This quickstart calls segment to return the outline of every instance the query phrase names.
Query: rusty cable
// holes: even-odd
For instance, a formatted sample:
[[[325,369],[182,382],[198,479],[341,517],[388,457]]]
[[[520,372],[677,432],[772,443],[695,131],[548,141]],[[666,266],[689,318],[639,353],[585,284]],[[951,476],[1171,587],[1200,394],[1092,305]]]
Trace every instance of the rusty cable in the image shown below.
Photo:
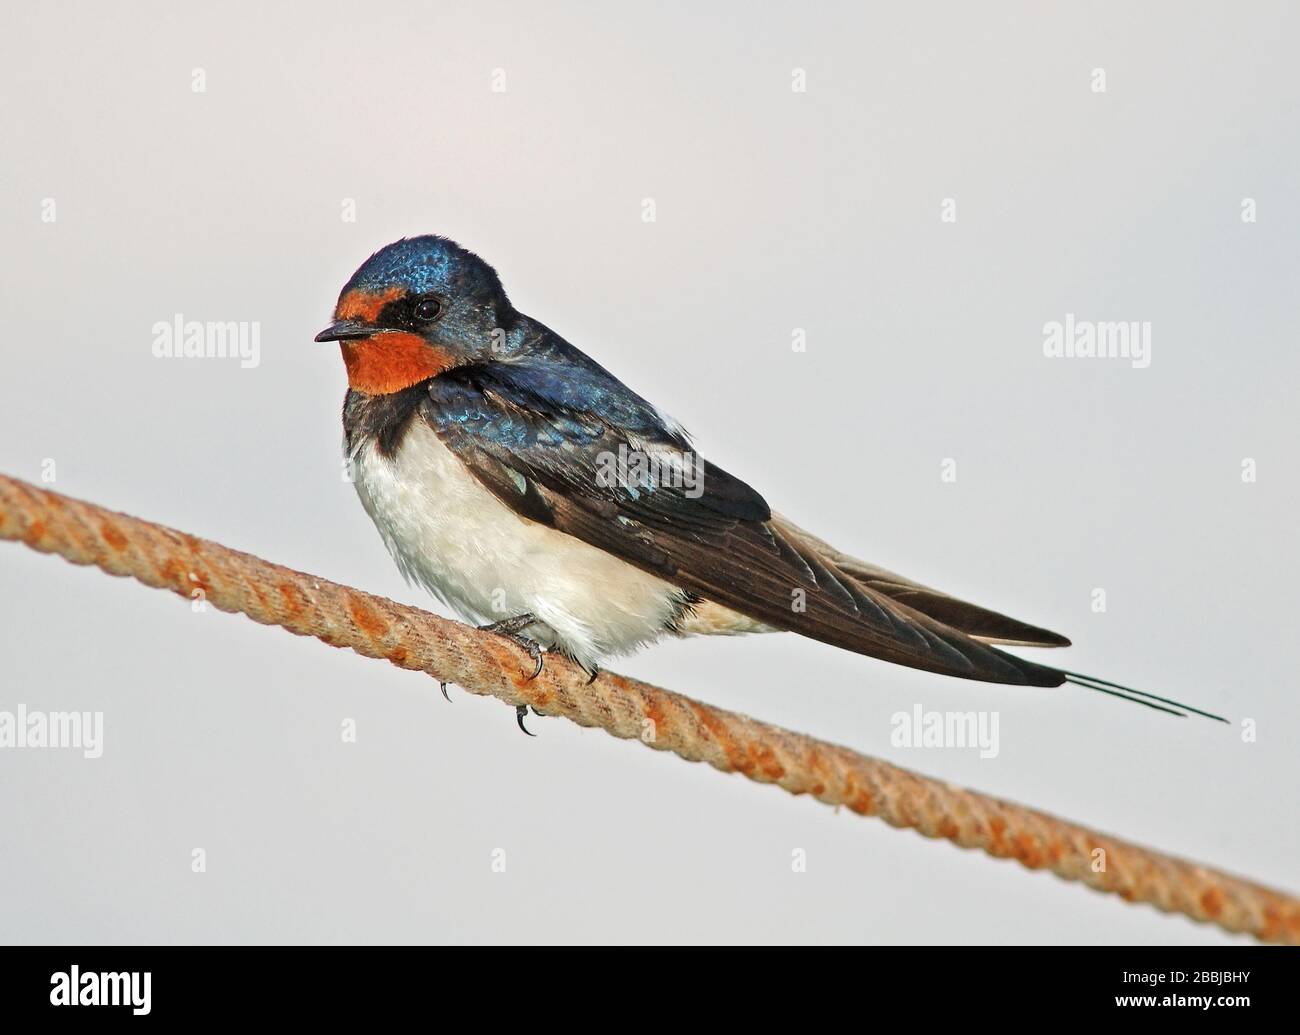
[[[587,673],[560,658],[550,658],[538,678],[525,679],[533,664],[524,651],[504,638],[195,537],[0,475],[0,537],[194,599],[199,594],[216,608],[433,676],[516,706],[520,704],[665,751],[838,806],[999,858],[1014,858],[1030,869],[1047,869],[1062,878],[1267,941],[1300,944],[1300,899],[1025,807],[954,786],[861,754],[608,672],[588,684]]]

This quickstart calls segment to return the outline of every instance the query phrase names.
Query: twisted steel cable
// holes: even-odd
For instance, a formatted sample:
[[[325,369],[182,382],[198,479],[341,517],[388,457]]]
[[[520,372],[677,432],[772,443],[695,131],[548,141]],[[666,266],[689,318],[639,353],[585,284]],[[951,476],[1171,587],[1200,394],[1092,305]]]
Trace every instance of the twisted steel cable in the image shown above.
[[[521,704],[663,750],[833,805],[1001,858],[1014,858],[1030,869],[1048,869],[1062,878],[1267,941],[1300,944],[1300,899],[1028,808],[944,783],[832,744],[745,717],[632,679],[605,672],[591,684],[583,671],[553,655],[535,680],[526,679],[534,664],[524,651],[504,638],[238,552],[221,545],[0,475],[0,537],[191,598],[200,593],[212,606],[419,672],[516,706]]]

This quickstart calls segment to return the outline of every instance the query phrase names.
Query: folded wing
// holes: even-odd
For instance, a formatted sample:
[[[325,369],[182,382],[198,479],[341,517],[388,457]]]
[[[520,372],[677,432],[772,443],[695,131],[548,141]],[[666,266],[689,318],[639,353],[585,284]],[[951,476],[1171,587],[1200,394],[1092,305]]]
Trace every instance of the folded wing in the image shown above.
[[[520,515],[556,528],[696,594],[768,624],[883,660],[958,677],[1001,683],[1054,686],[1064,681],[1061,673],[996,650],[989,641],[1062,645],[1064,638],[955,599],[853,559],[770,512],[764,499],[745,483],[690,453],[678,431],[655,425],[655,417],[643,411],[640,427],[615,426],[544,389],[547,381],[512,363],[461,369],[433,380],[422,416],[484,485]],[[621,458],[650,458],[631,478],[610,478]]]

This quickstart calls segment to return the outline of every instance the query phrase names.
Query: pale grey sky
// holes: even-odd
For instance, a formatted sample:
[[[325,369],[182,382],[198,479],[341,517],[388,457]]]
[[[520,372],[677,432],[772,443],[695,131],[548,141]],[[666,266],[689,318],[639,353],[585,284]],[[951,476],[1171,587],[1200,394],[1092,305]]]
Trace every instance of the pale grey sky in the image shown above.
[[[375,4],[267,11],[262,4],[30,4],[9,11],[0,41],[0,278],[4,315],[0,471],[36,481],[53,458],[57,489],[423,607],[431,601],[404,585],[339,470],[341,367],[336,347],[311,343],[350,272],[374,249],[404,234],[446,233],[494,263],[513,299],[683,422],[706,456],[753,484],[781,511],[851,553],[1074,638],[1053,661],[1183,698],[1258,726],[1254,744],[1233,728],[1165,717],[1092,694],[978,685],[896,668],[789,636],[670,643],[615,667],[719,704],[1294,891],[1300,888],[1296,729],[1296,287],[1300,217],[1296,11],[1284,3],[1035,5],[673,4],[616,11],[599,4]],[[0,937],[7,941],[753,941],[1205,943],[1227,935],[565,724],[537,718],[526,740],[506,707],[455,691],[448,707],[431,681],[8,545],[0,545],[0,708],[103,711],[104,755],[0,748]],[[261,363],[153,357],[151,327],[175,317],[260,322]],[[998,712],[999,754],[891,746],[891,715],[915,708]],[[1043,356],[1044,323],[1075,320],[1150,322],[1151,364]]]

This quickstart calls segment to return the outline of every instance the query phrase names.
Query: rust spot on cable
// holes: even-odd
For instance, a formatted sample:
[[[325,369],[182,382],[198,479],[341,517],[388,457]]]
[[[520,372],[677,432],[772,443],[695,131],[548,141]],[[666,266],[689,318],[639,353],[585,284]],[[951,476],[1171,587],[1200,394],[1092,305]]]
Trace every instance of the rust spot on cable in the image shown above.
[[[666,728],[666,716],[659,698],[653,694],[646,697],[642,714],[650,721],[656,736]]]
[[[775,752],[771,746],[758,742],[753,745],[758,768],[765,776],[774,781],[779,780],[786,775],[786,770],[780,763]]]
[[[532,680],[532,675],[535,665],[530,657],[526,655],[523,664],[530,667],[525,671],[519,667],[519,662],[511,651],[503,647],[493,650],[493,656],[495,661],[500,668],[507,673],[509,680],[516,689],[523,690]]]
[[[858,788],[856,776],[853,772],[847,772],[844,777],[843,798],[846,802],[851,801],[858,795]]]
[[[1206,915],[1212,918],[1216,918],[1221,914],[1224,903],[1223,895],[1217,886],[1211,886],[1200,896],[1200,904]]]
[[[44,537],[46,533],[46,525],[41,520],[34,520],[29,525],[23,536],[23,541],[33,545],[41,541]]]
[[[862,815],[872,815],[875,810],[875,803],[872,794],[866,790],[857,790],[847,804],[852,811]]]
[[[110,521],[104,520],[100,526],[101,535],[107,544],[114,550],[120,552],[126,547],[128,540],[118,527]]]
[[[349,612],[355,625],[373,641],[381,639],[388,631],[388,626],[379,615],[358,596],[350,593],[347,598],[347,604]]]
[[[296,619],[301,616],[304,610],[305,601],[301,592],[295,584],[285,579],[277,583],[277,588],[284,602],[285,608],[290,618]]]
[[[535,663],[531,657],[525,653],[523,663],[526,668],[522,668],[516,652],[522,652],[522,648],[516,646],[501,635],[493,633],[481,646],[484,653],[490,657],[495,665],[517,690],[523,690],[532,681]]]
[[[1266,941],[1280,941],[1294,944],[1300,941],[1300,912],[1293,912],[1289,919],[1271,902],[1263,906],[1263,925],[1257,936]]]
[[[711,735],[723,753],[730,769],[744,772],[745,758],[739,751],[726,726],[713,713],[712,709],[700,703],[691,701],[689,705],[699,721]]]
[[[1042,868],[1043,862],[1043,857],[1033,837],[1027,833],[1022,832],[1014,838],[1014,855],[1025,866],[1032,869]]]

